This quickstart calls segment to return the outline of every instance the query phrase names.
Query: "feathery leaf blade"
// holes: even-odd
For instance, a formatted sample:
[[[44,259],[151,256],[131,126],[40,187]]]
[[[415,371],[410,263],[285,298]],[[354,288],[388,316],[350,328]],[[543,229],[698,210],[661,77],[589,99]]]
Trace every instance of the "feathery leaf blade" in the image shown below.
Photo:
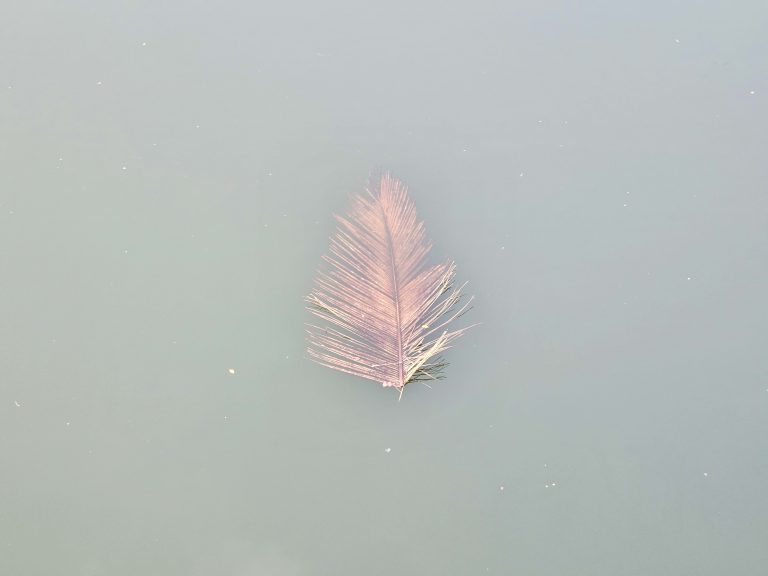
[[[307,325],[308,353],[311,359],[325,366],[390,386],[402,391],[408,382],[438,379],[445,364],[440,356],[466,329],[449,331],[444,328],[468,309],[472,297],[459,307],[462,288],[453,288],[455,265],[452,261],[428,267],[427,258],[431,246],[404,184],[387,173],[371,182],[366,195],[354,197],[349,215],[337,216],[338,228],[331,240],[329,254],[323,257],[328,266],[316,279],[314,290],[306,298],[309,310],[324,322],[325,326]]]

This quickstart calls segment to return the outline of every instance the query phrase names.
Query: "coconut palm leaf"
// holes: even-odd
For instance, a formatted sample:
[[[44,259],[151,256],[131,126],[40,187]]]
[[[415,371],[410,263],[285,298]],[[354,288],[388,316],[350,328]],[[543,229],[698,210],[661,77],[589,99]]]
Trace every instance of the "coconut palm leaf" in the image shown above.
[[[407,383],[440,378],[445,364],[440,355],[467,329],[447,330],[446,326],[467,310],[472,298],[460,305],[462,287],[454,289],[455,264],[450,262],[429,266],[425,260],[432,246],[426,238],[423,222],[417,220],[415,208],[403,183],[388,174],[371,180],[365,195],[355,196],[349,216],[337,216],[338,228],[331,240],[329,255],[325,256],[326,270],[319,274],[314,289],[306,299],[309,311],[324,321],[322,326],[308,325],[308,353],[311,359],[325,366],[381,383],[386,387],[395,387],[401,394]]]

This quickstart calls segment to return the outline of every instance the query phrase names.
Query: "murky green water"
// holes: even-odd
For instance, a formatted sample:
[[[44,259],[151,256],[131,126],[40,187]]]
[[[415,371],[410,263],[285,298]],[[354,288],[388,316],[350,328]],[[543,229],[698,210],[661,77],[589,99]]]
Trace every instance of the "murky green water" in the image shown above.
[[[502,3],[444,4],[107,3],[79,1],[7,4],[0,22],[0,573],[11,575],[336,575],[389,574],[662,575],[763,575],[768,564],[768,368],[766,361],[767,222],[765,27],[768,11],[761,3],[721,4]],[[448,355],[447,379],[431,387],[409,386],[404,395],[314,365],[304,358],[303,302],[334,226],[333,219],[376,167],[386,167],[408,182],[438,259],[453,258],[477,303],[465,321],[480,322]]]

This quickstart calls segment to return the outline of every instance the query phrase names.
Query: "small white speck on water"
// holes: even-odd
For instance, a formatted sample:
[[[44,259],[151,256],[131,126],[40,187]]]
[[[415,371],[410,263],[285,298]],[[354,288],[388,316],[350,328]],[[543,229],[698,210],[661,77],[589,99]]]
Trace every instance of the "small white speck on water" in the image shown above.
[[[524,176],[524,172],[521,172],[519,175],[520,179],[521,178]]]
[[[201,127],[199,126],[201,125],[197,124],[195,126],[196,129],[198,129]]]
[[[505,486],[504,485],[500,485],[499,488],[500,491],[504,491],[505,490]]]
[[[128,254],[128,250],[126,249],[124,249],[123,252],[123,254]]]
[[[68,421],[64,424],[68,427],[70,426],[70,422]]]
[[[551,484],[552,487],[554,487],[557,485],[555,484],[557,483],[553,482]]]
[[[501,250],[505,250],[505,246],[501,246]]]
[[[549,484],[544,484],[546,485],[543,487],[548,488],[551,486]]]
[[[235,374],[235,370],[234,368],[230,368],[229,367],[228,372],[230,375],[234,375]]]
[[[689,275],[687,278],[688,282],[689,281],[692,279]]]
[[[463,148],[462,151],[462,152],[466,153],[468,150],[467,148]]]
[[[385,453],[389,454],[391,452],[391,448],[389,447],[388,447],[384,449]]]
[[[629,204],[625,203],[624,202],[623,207],[628,207],[628,205]]]
[[[543,122],[543,120],[538,120],[537,122],[538,124],[542,124]]]
[[[756,94],[755,93],[755,90],[750,90],[749,94],[752,95]]]
[[[285,359],[287,360],[291,357],[289,355],[285,355]]]
[[[16,407],[21,407],[21,405],[18,401],[14,400],[14,403]]]
[[[141,46],[145,47],[147,46],[147,42],[143,42],[142,41]]]
[[[268,176],[271,176],[269,177],[273,176],[273,173],[272,172],[268,172]]]
[[[228,416],[226,414],[223,418],[225,421],[228,420]]]
[[[545,463],[543,466],[545,468],[549,467],[547,466],[549,465]]]
[[[703,476],[706,477],[708,477],[708,472],[703,472]]]
[[[97,80],[96,85],[100,86],[102,85],[102,81],[98,81]]]
[[[681,41],[677,38],[674,39],[674,40],[676,44],[679,44],[680,42]]]
[[[122,166],[122,170],[125,170],[123,171],[127,170],[127,166],[123,165],[125,166]]]

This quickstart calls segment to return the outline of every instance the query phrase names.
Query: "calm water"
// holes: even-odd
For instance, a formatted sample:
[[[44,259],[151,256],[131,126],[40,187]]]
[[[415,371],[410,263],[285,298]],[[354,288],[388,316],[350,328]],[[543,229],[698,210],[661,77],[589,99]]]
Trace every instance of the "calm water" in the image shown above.
[[[764,575],[768,567],[768,377],[765,287],[768,280],[768,85],[766,71],[768,9],[763,2],[539,3],[474,2],[470,5],[391,3],[106,3],[77,1],[4,3],[0,23],[0,569],[2,575],[379,575],[401,574],[648,575]],[[415,384],[398,404],[396,392],[316,366],[304,358],[303,303],[339,213],[377,167],[386,167],[408,182],[438,259],[453,258],[477,303],[465,321],[480,322],[449,354],[448,378],[430,389]]]

